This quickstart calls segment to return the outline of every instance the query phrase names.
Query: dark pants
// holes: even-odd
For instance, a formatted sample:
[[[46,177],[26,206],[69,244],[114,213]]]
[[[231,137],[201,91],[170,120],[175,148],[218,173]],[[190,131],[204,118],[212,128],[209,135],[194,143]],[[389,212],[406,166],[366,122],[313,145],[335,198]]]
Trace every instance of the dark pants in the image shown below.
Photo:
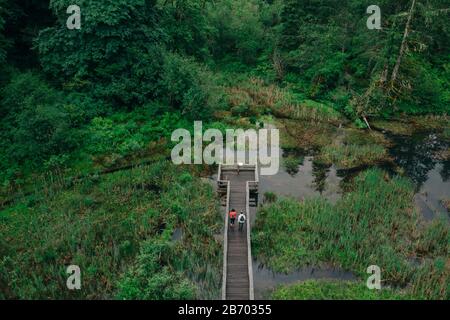
[[[244,223],[239,223],[239,230],[242,231],[244,226]]]

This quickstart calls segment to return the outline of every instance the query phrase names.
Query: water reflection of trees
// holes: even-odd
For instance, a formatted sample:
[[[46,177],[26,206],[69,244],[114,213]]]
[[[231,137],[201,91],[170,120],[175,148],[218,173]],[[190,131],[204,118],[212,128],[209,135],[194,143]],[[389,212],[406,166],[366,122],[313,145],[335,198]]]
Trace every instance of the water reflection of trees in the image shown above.
[[[300,149],[283,149],[283,164],[287,173],[293,177],[296,176],[299,171],[300,167],[304,162],[304,151]]]
[[[322,194],[326,187],[326,180],[331,167],[331,165],[321,164],[314,161],[313,160],[312,167],[312,174],[314,178],[313,183],[313,185],[316,191],[320,192],[320,194]]]
[[[441,140],[440,142],[435,134],[416,134],[412,136],[390,136],[395,145],[390,149],[390,153],[394,158],[396,164],[403,168],[405,172],[413,181],[419,189],[428,178],[428,174],[430,170],[434,169],[436,165],[439,161],[436,156],[437,152],[442,150],[447,147]],[[448,179],[449,173],[449,164],[444,162],[444,168],[440,173],[444,180]]]
[[[448,181],[450,177],[450,161],[449,159],[442,161],[442,168],[440,172],[440,174],[444,182]]]

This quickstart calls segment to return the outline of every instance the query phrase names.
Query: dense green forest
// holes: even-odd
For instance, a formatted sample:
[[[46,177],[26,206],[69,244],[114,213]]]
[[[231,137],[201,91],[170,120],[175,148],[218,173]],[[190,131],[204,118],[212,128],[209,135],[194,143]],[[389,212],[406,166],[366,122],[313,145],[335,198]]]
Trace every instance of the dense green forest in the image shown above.
[[[101,4],[82,0],[82,29],[73,31],[66,28],[68,1],[27,1],[23,4],[2,0],[1,9],[1,122],[2,145],[1,178],[3,185],[13,188],[29,173],[56,167],[70,166],[89,155],[105,154],[112,151],[122,158],[140,151],[149,140],[157,141],[185,120],[216,120],[221,111],[229,111],[226,86],[236,80],[222,73],[248,74],[290,89],[298,101],[309,99],[322,102],[363,127],[362,117],[385,117],[403,113],[418,114],[447,112],[449,103],[449,52],[448,11],[443,1],[417,1],[412,9],[410,1],[382,1],[382,30],[369,30],[365,25],[367,3],[357,1],[106,1]],[[413,15],[404,51],[400,52],[409,15]],[[241,106],[233,114],[237,116],[253,111]],[[141,117],[147,122],[139,126]]]
[[[141,299],[218,298],[221,284],[221,241],[216,239],[222,228],[219,202],[210,185],[199,177],[208,168],[174,167],[167,159],[171,149],[170,135],[176,128],[192,128],[194,120],[204,120],[205,128],[252,127],[261,119],[285,119],[282,145],[319,149],[322,162],[338,163],[344,168],[377,162],[385,157],[385,148],[377,146],[383,138],[368,129],[373,125],[387,127],[392,119],[426,117],[449,139],[448,116],[450,109],[450,44],[449,3],[442,0],[379,0],[377,4],[381,9],[381,29],[368,30],[366,9],[373,2],[357,0],[76,0],[24,1],[0,0],[0,298],[98,298]],[[425,242],[433,237],[419,236],[425,255],[431,259],[448,255],[448,230],[438,225],[437,247]],[[79,293],[65,290],[65,266],[74,263],[86,270],[83,290]],[[351,140],[344,150],[330,143],[332,132],[341,125],[349,128],[347,139]],[[67,29],[68,8],[72,3],[81,7],[81,29]],[[318,253],[351,269],[363,262],[349,257],[336,257],[325,250]],[[417,281],[408,270],[396,273],[396,262],[387,259],[391,273],[399,277],[400,284]],[[443,281],[435,293],[422,292],[420,297],[446,297],[442,287],[448,285],[448,278],[437,272],[436,282]],[[340,217],[345,208],[359,198],[355,195],[327,211]],[[176,229],[182,229],[183,241],[177,242],[170,238]],[[395,180],[409,198],[407,182]],[[411,218],[401,231],[403,236],[410,231]],[[290,127],[289,122],[304,121],[304,127]],[[343,217],[335,226],[349,225]],[[329,239],[323,239],[325,246],[332,246]]]

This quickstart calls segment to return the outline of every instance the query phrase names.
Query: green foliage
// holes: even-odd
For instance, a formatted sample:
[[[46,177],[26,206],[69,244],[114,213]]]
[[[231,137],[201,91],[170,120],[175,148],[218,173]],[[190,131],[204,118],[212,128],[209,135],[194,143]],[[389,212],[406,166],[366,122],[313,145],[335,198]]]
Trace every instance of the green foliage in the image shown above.
[[[209,91],[211,84],[207,82],[212,80],[209,74],[192,60],[173,54],[167,53],[164,59],[164,68],[163,77],[160,83],[160,93],[161,99],[181,112],[182,116],[186,116],[190,119],[195,120],[207,119],[210,118],[213,110],[217,106],[209,103],[212,89]]]
[[[299,166],[302,164],[303,160],[303,159],[293,156],[289,156],[283,159],[283,164],[289,174],[294,175],[299,172]]]
[[[38,76],[32,73],[15,74],[10,83],[3,87],[0,113],[2,117],[1,121],[3,130],[1,131],[2,139],[1,143],[7,152],[3,155],[7,158],[7,162],[2,164],[7,166],[12,163],[23,164],[27,162],[33,167],[41,164],[52,155],[57,156],[70,151],[77,147],[79,142],[79,134],[75,131],[76,123],[72,123],[70,107],[64,104],[62,95],[49,86]]]
[[[204,12],[208,1],[203,2],[192,0],[178,0],[169,2],[167,1],[160,5],[159,11],[161,18],[160,26],[168,36],[167,44],[169,48],[179,53],[198,58],[200,60],[206,60],[210,55],[210,40],[212,36],[213,29]]]
[[[447,257],[440,257],[434,260],[425,262],[416,272],[413,277],[412,291],[415,297],[422,299],[443,299],[450,300],[450,287],[449,283],[450,273],[450,269],[448,261],[448,251],[446,252]]]
[[[447,86],[450,81],[450,75],[448,71],[446,73],[436,69],[422,57],[418,55],[411,55],[405,61],[402,69],[404,76],[410,78],[411,89],[405,92],[401,98],[401,102],[398,107],[400,111],[412,114],[422,114],[430,112],[436,114],[449,112],[449,92]]]
[[[244,64],[254,64],[258,55],[264,47],[265,40],[263,25],[261,19],[261,11],[262,1],[256,0],[224,0],[208,6],[208,17],[215,34],[212,52],[216,58],[223,58],[228,55],[235,56],[239,58]]]
[[[4,64],[6,60],[6,47],[7,45],[6,38],[4,35],[4,31],[5,19],[4,17],[6,13],[5,10],[5,6],[6,0],[1,0],[0,3],[0,65]]]
[[[111,119],[99,118],[94,118],[90,126],[88,135],[90,140],[87,144],[88,151],[92,154],[106,154],[115,152],[119,152],[123,156],[143,148],[144,144],[144,136],[135,133],[138,129],[135,123],[131,122],[123,124],[115,124]]]
[[[48,2],[28,0],[26,1],[2,0],[0,3],[0,56],[4,57],[9,67],[14,67],[27,69],[35,67],[39,62],[38,56],[36,50],[33,50],[33,41],[40,31],[44,28],[50,26],[54,23],[54,19],[48,7]],[[2,63],[2,69],[7,66]],[[0,74],[0,80],[4,74]]]
[[[193,284],[179,272],[173,272],[167,267],[161,267],[164,262],[164,257],[171,249],[169,243],[159,240],[146,242],[142,246],[140,254],[136,257],[136,263],[119,283],[119,292],[116,298],[130,300],[171,300],[194,299],[196,296],[195,289],[195,285]]]
[[[157,7],[154,1],[132,1],[126,0],[101,2],[86,0],[83,4],[83,14],[82,29],[75,32],[66,28],[65,23],[66,16],[65,9],[69,3],[67,0],[51,1],[51,7],[59,19],[59,25],[43,30],[37,40],[43,69],[66,88],[86,93],[95,98],[117,107],[129,109],[143,105],[150,100],[160,100],[189,117],[197,119],[209,118],[211,107],[216,107],[208,104],[211,93],[209,79],[205,72],[190,59],[166,50],[164,43],[168,41],[169,48],[184,53],[201,55],[205,49],[197,48],[204,43],[205,36],[196,31],[203,28],[196,23],[198,19],[203,19],[199,12],[199,5],[190,1],[178,1],[173,6]],[[182,23],[173,21],[181,19]]]
[[[86,138],[84,142],[83,151],[91,156],[99,163],[108,167],[127,163],[132,159],[146,158],[152,156],[152,148],[158,143],[162,141],[169,140],[173,131],[180,127],[189,128],[193,125],[185,119],[182,119],[180,114],[166,112],[158,119],[154,119],[154,114],[158,113],[167,108],[163,105],[153,103],[126,113],[115,113],[111,116],[94,118],[84,131]]]
[[[131,107],[137,103],[142,104],[148,99],[153,97],[162,71],[163,57],[163,52],[161,47],[157,45],[162,39],[161,31],[157,28],[156,23],[157,16],[154,1],[132,1],[126,0],[101,2],[90,0],[86,0],[78,4],[83,7],[81,29],[74,32],[66,27],[66,9],[72,2],[65,0],[53,0],[49,5],[58,19],[58,25],[42,30],[37,41],[41,63],[44,70],[63,85],[78,91],[87,92],[93,96],[120,106],[127,105]]]
[[[277,195],[275,193],[271,192],[265,192],[264,194],[263,203],[272,203],[276,201],[277,199]]]
[[[448,75],[443,71],[448,60],[445,56],[448,51],[448,23],[444,22],[448,15],[447,6],[441,1],[417,2],[407,38],[401,54],[400,50],[411,6],[411,1],[392,2],[382,1],[376,4],[382,9],[382,31],[370,30],[366,27],[366,20],[369,16],[365,14],[368,3],[350,0],[337,2],[331,0],[309,1],[289,1],[284,2],[279,29],[278,42],[284,67],[285,79],[312,98],[334,100],[337,92],[341,98],[337,107],[341,110],[349,104],[354,111],[344,110],[353,121],[355,115],[388,116],[399,112],[416,113],[448,113],[448,87]],[[299,75],[295,81],[290,81],[293,73]],[[394,70],[397,66],[399,71],[395,77]]]

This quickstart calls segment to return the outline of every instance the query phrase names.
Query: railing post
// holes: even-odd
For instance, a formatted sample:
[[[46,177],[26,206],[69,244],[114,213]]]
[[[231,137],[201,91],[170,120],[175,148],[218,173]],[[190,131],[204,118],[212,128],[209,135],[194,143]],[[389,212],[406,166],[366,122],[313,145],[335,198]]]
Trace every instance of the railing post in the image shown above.
[[[224,241],[223,254],[224,252],[223,261],[223,269],[222,290],[222,300],[226,300],[226,294],[227,272],[227,262],[228,240],[228,219],[230,191],[230,183],[228,180],[227,182],[226,207],[225,211],[224,234]]]
[[[249,181],[247,181],[246,186],[246,200],[247,222],[247,239],[248,261],[248,265],[249,287],[249,298],[250,300],[254,300],[254,294],[253,273],[252,263],[251,244],[251,228],[250,205],[249,207],[250,194]]]

